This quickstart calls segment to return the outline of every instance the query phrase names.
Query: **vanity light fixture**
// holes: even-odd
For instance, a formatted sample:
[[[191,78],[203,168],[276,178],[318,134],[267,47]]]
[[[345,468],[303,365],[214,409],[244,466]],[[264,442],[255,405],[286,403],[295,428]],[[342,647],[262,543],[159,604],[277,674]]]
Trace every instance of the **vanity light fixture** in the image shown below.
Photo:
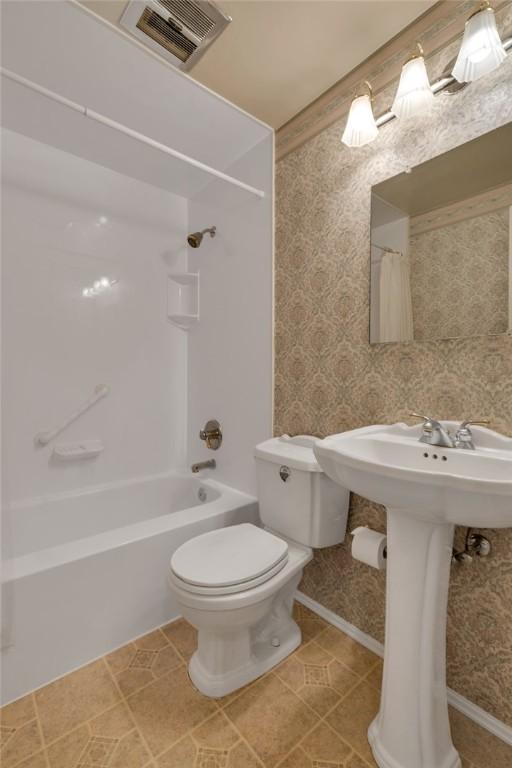
[[[87,287],[82,290],[82,296],[88,298],[96,296],[111,288],[120,281],[116,280],[112,280],[107,277],[102,277],[95,281],[92,286]]]
[[[341,141],[349,147],[361,147],[373,141],[378,135],[378,128],[373,114],[372,105],[372,87],[366,80],[365,83],[369,92],[364,94],[357,94],[352,101],[345,129]]]
[[[497,29],[494,10],[489,2],[485,0],[476,12],[471,15],[467,21],[461,46],[453,71],[453,76],[460,82],[472,82],[497,69],[505,59],[507,54]]]
[[[432,106],[434,95],[429,80],[425,64],[424,53],[421,44],[417,43],[418,52],[412,55],[405,63],[402,68],[399,85],[391,110],[397,118],[408,118],[426,110]]]
[[[487,0],[478,9],[467,21],[460,50],[452,71],[448,68],[438,79],[430,84],[426,70],[423,51],[408,60],[403,66],[399,86],[392,106],[374,118],[371,105],[372,93],[370,85],[366,82],[370,95],[357,95],[352,102],[342,140],[349,147],[363,146],[376,138],[379,128],[399,117],[405,117],[415,114],[427,106],[433,101],[432,97],[442,93],[454,93],[466,87],[468,83],[496,69],[512,51],[512,34],[507,34],[502,40],[497,29],[494,11]]]

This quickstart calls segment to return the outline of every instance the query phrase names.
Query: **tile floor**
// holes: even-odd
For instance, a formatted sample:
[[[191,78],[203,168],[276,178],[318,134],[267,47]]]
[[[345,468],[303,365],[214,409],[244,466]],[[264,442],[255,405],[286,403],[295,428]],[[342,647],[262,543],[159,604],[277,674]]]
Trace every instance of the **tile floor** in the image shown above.
[[[190,684],[185,666],[195,647],[195,631],[182,619],[142,638],[0,710],[1,735],[0,762],[3,768],[369,768],[374,765],[366,738],[366,730],[378,707],[381,667],[380,659],[297,603],[295,613],[303,633],[303,646],[274,670],[242,690],[215,702],[202,696]],[[458,713],[451,712],[454,741],[464,758],[463,768],[511,768],[512,749]]]

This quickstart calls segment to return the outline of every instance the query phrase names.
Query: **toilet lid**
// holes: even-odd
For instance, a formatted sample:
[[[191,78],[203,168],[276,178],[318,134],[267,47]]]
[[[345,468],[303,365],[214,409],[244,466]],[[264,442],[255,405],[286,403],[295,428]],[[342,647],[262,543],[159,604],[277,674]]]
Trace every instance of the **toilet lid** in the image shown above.
[[[251,524],[246,523],[236,525],[202,534],[180,546],[171,558],[171,570],[182,581],[195,586],[212,588],[227,587],[252,582],[270,571],[269,577],[283,566],[288,558],[288,543],[270,533]]]

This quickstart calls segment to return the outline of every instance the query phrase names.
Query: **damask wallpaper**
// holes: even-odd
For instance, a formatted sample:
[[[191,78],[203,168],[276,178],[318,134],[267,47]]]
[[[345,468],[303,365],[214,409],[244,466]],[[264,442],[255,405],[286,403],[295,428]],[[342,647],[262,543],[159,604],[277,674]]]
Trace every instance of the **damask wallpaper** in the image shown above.
[[[454,96],[438,95],[431,114],[406,122],[395,121],[381,129],[378,140],[363,148],[350,150],[339,143],[344,123],[334,124],[283,158],[276,166],[276,214],[275,433],[309,433],[321,436],[374,423],[410,422],[407,414],[414,409],[443,419],[488,418],[496,430],[512,435],[512,336],[369,346],[368,340],[370,193],[372,185],[505,123],[512,120],[512,55],[501,68]],[[512,723],[512,530],[488,531],[493,547],[492,557],[466,566],[452,567],[448,628],[448,685],[506,723]],[[385,575],[351,559],[349,535],[343,545],[318,551],[306,570],[302,586],[304,592],[375,638],[383,641]],[[385,531],[385,511],[362,498],[352,498],[349,530],[362,523]],[[431,78],[438,76],[457,51],[454,43],[427,62]],[[375,113],[381,113],[392,102],[393,88],[376,96]],[[502,28],[512,29],[510,6]]]
[[[409,243],[409,250],[414,332],[414,339],[421,340],[503,333],[508,330],[509,310],[508,301],[509,271],[509,208],[491,212],[411,236]]]

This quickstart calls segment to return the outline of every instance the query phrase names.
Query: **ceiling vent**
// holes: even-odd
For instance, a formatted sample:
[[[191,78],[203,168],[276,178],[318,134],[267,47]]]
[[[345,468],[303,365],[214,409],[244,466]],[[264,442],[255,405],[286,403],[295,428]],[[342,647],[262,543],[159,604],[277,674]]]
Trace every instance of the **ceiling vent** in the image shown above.
[[[189,70],[196,64],[206,50],[231,21],[230,17],[223,13],[214,3],[207,0],[130,0],[120,20],[120,25],[142,42],[182,70]]]

